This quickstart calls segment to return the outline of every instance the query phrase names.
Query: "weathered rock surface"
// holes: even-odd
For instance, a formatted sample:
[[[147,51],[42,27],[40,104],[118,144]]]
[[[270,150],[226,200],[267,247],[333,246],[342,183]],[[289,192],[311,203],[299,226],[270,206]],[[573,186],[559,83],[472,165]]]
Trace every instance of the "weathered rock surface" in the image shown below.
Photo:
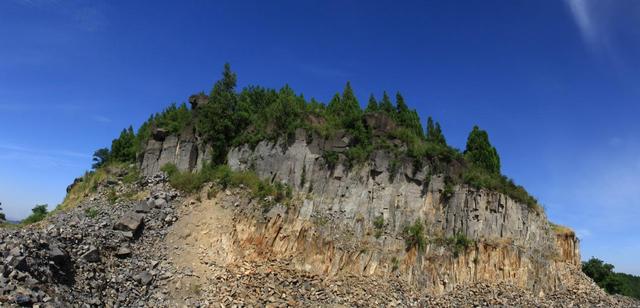
[[[262,178],[284,183],[309,195],[301,202],[291,207],[272,210],[262,223],[248,218],[245,229],[237,230],[239,241],[257,242],[262,250],[270,251],[276,255],[299,256],[300,267],[331,275],[341,272],[369,275],[392,272],[392,260],[398,260],[399,275],[409,282],[425,287],[431,292],[440,293],[454,289],[456,285],[487,281],[502,281],[537,292],[547,292],[560,289],[568,269],[580,263],[576,236],[556,237],[543,211],[528,207],[498,193],[461,186],[455,187],[451,196],[444,196],[445,185],[444,178],[425,167],[416,170],[412,161],[394,159],[390,153],[382,151],[375,152],[372,160],[364,165],[348,169],[341,163],[331,170],[321,154],[328,150],[336,151],[349,142],[326,141],[299,131],[292,143],[263,141],[254,148],[246,146],[233,149],[228,156],[228,163],[234,170],[245,170],[251,168]],[[403,230],[417,221],[423,223],[428,243],[423,251],[407,250],[404,239]],[[441,243],[460,234],[474,241],[472,245],[459,254]],[[381,218],[385,223],[377,230],[373,222]]]

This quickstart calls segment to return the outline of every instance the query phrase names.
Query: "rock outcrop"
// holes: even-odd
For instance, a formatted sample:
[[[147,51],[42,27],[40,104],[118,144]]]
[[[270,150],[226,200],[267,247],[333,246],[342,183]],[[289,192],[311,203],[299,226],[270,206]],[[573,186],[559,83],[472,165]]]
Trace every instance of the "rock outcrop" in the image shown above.
[[[569,267],[575,267],[580,261],[576,236],[556,236],[543,211],[517,202],[502,194],[460,186],[445,194],[446,185],[443,177],[427,167],[416,169],[412,161],[399,159],[384,151],[375,152],[372,160],[363,165],[347,168],[344,156],[332,170],[323,157],[325,151],[339,152],[350,144],[347,136],[339,136],[333,140],[326,140],[299,130],[294,141],[288,144],[283,140],[276,143],[265,141],[252,148],[245,146],[230,150],[227,163],[235,170],[253,170],[263,179],[285,183],[306,195],[305,200],[293,207],[271,210],[263,223],[247,220],[245,229],[237,231],[240,241],[259,243],[261,250],[280,255],[299,256],[299,267],[330,275],[345,272],[369,275],[400,275],[410,282],[437,293],[453,289],[457,285],[482,281],[505,281],[536,292],[548,292],[562,287],[561,283]],[[405,229],[417,222],[423,223],[427,242],[424,248],[407,247]],[[456,236],[472,240],[462,251],[451,242]],[[383,221],[382,226],[374,224],[376,220]]]
[[[179,170],[186,171],[198,170],[207,161],[203,158],[211,156],[211,149],[196,138],[193,127],[189,127],[178,134],[169,134],[158,129],[154,131],[145,148],[141,154],[141,170],[144,175],[149,176],[153,175],[159,172],[162,166],[169,164],[173,164],[177,166]]]

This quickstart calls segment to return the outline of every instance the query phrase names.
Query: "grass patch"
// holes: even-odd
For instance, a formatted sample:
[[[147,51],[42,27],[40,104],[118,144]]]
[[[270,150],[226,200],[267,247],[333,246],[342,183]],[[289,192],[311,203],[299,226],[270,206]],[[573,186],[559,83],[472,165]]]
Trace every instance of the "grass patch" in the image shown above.
[[[461,233],[457,233],[457,234],[451,237],[445,238],[438,238],[433,241],[439,245],[444,246],[451,250],[452,254],[456,258],[462,253],[466,252],[475,242],[474,240],[470,239]]]
[[[278,182],[272,184],[259,178],[253,171],[233,171],[226,165],[222,165],[214,167],[210,166],[205,166],[200,172],[180,172],[174,164],[168,164],[162,167],[162,170],[168,174],[170,184],[175,188],[188,193],[193,193],[198,191],[205,183],[212,182],[216,183],[223,189],[231,187],[245,187],[251,191],[251,196],[258,199],[265,207],[273,205],[277,203],[286,203],[293,195],[291,188],[285,184]],[[208,198],[212,197],[214,192],[211,189],[207,194]]]

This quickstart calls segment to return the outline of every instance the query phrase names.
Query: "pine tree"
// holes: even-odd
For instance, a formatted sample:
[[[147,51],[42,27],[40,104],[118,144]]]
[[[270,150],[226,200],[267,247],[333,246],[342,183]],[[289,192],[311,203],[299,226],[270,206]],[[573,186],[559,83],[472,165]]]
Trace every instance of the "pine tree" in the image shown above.
[[[225,159],[226,153],[232,139],[236,134],[244,128],[236,124],[234,120],[235,112],[237,108],[237,95],[235,91],[237,77],[235,73],[231,71],[229,63],[225,63],[222,78],[215,83],[209,97],[209,102],[203,106],[199,113],[198,120],[196,126],[198,130],[207,140],[211,144],[213,151],[213,161],[216,163],[223,163]]]
[[[371,94],[369,99],[368,104],[365,110],[365,112],[370,113],[377,112],[379,108],[378,107],[378,103],[376,99],[373,94]]]
[[[395,109],[391,101],[391,100],[386,91],[385,92],[384,90],[382,99],[379,106],[379,110],[384,112],[393,117],[395,113]]]
[[[427,141],[442,145],[446,145],[446,140],[441,130],[440,124],[437,122],[434,123],[433,119],[430,117],[428,117],[427,124]]]
[[[110,159],[120,162],[134,162],[136,158],[136,144],[135,135],[132,127],[130,125],[128,128],[123,130],[118,138],[112,141]]]
[[[500,174],[500,159],[496,149],[490,144],[488,135],[486,131],[482,130],[477,126],[475,125],[468,138],[464,154],[466,159],[475,167],[477,167],[494,174]]]

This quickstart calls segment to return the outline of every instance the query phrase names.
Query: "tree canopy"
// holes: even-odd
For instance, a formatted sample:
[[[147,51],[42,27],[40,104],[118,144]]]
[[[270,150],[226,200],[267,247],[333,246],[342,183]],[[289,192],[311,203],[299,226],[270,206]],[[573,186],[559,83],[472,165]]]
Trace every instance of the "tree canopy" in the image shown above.
[[[474,126],[468,137],[465,152],[464,151],[465,157],[472,165],[490,173],[496,174],[500,174],[500,159],[496,149],[490,144],[487,132],[481,129],[477,126]]]
[[[426,123],[426,132],[416,110],[410,108],[402,94],[396,92],[395,105],[385,90],[379,102],[371,93],[366,108],[362,109],[351,83],[347,81],[341,93],[336,93],[326,105],[314,99],[306,100],[302,94],[297,94],[288,84],[278,90],[255,86],[248,86],[237,92],[237,77],[227,62],[218,81],[214,83],[206,104],[198,104],[193,111],[184,104],[172,104],[161,112],[151,116],[140,128],[136,134],[131,127],[123,130],[118,138],[113,141],[110,150],[100,149],[94,153],[94,167],[98,168],[110,162],[135,162],[137,156],[141,154],[154,129],[161,128],[171,134],[178,134],[190,128],[212,148],[212,162],[216,165],[224,164],[229,148],[243,144],[254,145],[263,140],[276,140],[282,137],[291,137],[296,130],[300,128],[316,133],[323,138],[329,138],[339,131],[345,132],[350,136],[348,149],[340,155],[326,155],[330,157],[346,156],[348,166],[366,162],[377,148],[391,151],[395,157],[394,161],[405,155],[414,160],[414,167],[419,168],[426,163],[431,165],[433,172],[448,173],[454,170],[449,164],[466,167],[462,171],[447,174],[454,184],[468,184],[475,187],[493,189],[535,208],[538,202],[527,193],[525,189],[500,174],[500,159],[496,150],[491,144],[487,133],[475,126],[469,135],[464,153],[448,145],[439,123],[429,117]],[[366,125],[364,114],[378,114],[389,131],[374,134],[373,128]]]

